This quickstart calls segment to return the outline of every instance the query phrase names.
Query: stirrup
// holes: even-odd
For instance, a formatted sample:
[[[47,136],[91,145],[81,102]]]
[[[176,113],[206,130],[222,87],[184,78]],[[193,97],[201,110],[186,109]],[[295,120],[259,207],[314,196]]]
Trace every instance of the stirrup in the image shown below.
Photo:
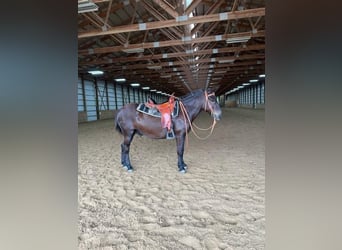
[[[174,139],[175,137],[175,135],[173,130],[171,127],[170,131],[167,131],[166,135],[166,139]]]

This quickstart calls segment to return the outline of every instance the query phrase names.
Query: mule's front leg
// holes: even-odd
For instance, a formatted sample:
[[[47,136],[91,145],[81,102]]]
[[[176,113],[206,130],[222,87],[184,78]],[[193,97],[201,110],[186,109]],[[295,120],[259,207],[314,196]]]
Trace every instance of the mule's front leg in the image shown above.
[[[184,173],[186,173],[187,166],[184,162],[183,158],[184,150],[185,134],[181,135],[179,135],[176,137],[177,145],[177,150],[178,162],[178,166],[179,172]]]
[[[134,132],[132,132],[129,136],[125,136],[124,141],[121,145],[121,162],[124,168],[127,169],[128,172],[132,172],[133,170],[133,168],[131,164],[129,154],[130,148],[130,144],[133,138],[134,134]]]

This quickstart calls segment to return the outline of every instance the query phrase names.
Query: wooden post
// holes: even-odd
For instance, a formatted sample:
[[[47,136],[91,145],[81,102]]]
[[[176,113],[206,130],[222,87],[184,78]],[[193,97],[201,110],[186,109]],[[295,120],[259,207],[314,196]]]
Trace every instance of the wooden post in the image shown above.
[[[83,108],[84,108],[83,111],[87,112],[86,99],[85,91],[84,78],[82,73],[81,76],[81,80],[82,90]]]
[[[122,97],[122,105],[124,106],[125,105],[124,94],[124,89],[123,85],[121,85]]]
[[[114,87],[114,91],[115,103],[115,109],[117,110],[118,109],[117,96],[117,88],[116,90],[117,86],[117,85],[115,81],[113,83]]]
[[[100,114],[98,102],[99,101],[98,94],[98,87],[96,78],[94,78],[95,91],[96,105],[96,112],[97,120],[100,120]]]
[[[128,103],[132,102],[130,100],[130,89],[128,85],[127,87],[127,91],[128,99]]]
[[[107,110],[109,110],[109,100],[108,89],[108,85],[107,80],[105,80],[105,84],[106,96]]]

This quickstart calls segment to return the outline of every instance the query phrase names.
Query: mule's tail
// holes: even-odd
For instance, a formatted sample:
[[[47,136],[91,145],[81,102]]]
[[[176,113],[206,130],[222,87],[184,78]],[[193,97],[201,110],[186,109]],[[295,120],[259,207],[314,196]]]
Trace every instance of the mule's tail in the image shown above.
[[[119,114],[120,116],[120,111],[116,114],[115,119],[115,129],[121,134],[122,134],[122,130],[118,122]]]

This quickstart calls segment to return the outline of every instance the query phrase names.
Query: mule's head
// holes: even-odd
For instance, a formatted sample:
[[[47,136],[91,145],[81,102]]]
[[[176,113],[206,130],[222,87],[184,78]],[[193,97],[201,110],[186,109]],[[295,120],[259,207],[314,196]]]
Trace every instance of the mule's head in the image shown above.
[[[218,102],[217,101],[215,94],[216,93],[210,90],[206,90],[205,93],[205,99],[204,110],[211,113],[212,117],[216,120],[220,120],[222,115],[222,112]]]

